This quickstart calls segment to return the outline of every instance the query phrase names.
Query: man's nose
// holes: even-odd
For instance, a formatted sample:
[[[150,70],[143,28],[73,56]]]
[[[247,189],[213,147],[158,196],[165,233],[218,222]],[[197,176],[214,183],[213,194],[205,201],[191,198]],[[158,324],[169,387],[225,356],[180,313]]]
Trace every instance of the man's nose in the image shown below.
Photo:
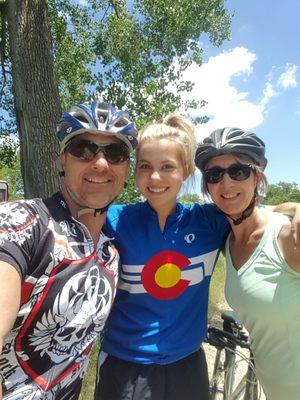
[[[99,151],[94,157],[92,161],[93,165],[94,168],[105,169],[109,168],[109,164],[103,152]]]

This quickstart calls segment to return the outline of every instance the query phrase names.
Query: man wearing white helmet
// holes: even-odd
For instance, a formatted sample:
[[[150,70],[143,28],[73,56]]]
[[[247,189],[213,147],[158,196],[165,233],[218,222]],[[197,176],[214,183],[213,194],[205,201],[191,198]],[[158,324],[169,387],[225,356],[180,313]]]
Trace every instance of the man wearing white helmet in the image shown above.
[[[64,178],[63,190],[46,199],[20,200],[2,204],[0,208],[0,348],[2,352],[0,359],[0,376],[3,392],[0,386],[0,399],[77,399],[93,342],[102,330],[115,294],[119,259],[117,251],[102,231],[107,209],[122,190],[128,175],[130,153],[136,146],[136,128],[125,112],[115,109],[112,104],[92,102],[90,108],[84,105],[76,105],[67,113],[63,113],[57,133],[61,149],[61,174]]]

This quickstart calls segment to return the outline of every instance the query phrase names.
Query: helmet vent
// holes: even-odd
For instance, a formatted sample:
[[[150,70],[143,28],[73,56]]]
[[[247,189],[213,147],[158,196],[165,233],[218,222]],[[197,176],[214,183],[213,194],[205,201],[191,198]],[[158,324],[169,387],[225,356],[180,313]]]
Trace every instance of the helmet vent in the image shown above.
[[[122,127],[127,125],[128,123],[128,121],[123,118],[119,120],[115,123],[116,128],[117,127]]]
[[[57,131],[59,131],[70,127],[70,123],[67,121],[59,123],[58,128],[57,126]]]
[[[126,111],[115,109],[112,104],[98,101],[93,101],[91,105],[85,104],[77,104],[71,108],[69,112],[63,113],[58,130],[57,135],[61,145],[61,150],[65,149],[65,145],[72,137],[85,133],[102,134],[106,133],[111,136],[115,136],[124,142],[131,152],[137,145],[137,130],[134,123],[130,119]],[[129,135],[131,135],[131,139],[127,139]]]
[[[107,119],[107,116],[104,114],[100,112],[98,112],[97,117],[98,117],[98,121],[101,123],[105,123]]]
[[[89,122],[85,117],[81,115],[77,115],[76,118],[78,120],[85,123],[89,123]]]

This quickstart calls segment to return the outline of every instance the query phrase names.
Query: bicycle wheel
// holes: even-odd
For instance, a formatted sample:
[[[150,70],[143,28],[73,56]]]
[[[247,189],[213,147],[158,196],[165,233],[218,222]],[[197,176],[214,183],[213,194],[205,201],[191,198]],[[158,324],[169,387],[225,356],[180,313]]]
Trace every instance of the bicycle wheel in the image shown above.
[[[250,359],[244,354],[238,351],[233,352],[231,349],[226,349],[226,360],[225,364],[226,370],[225,374],[224,389],[225,394],[224,396],[224,400],[258,400],[260,397],[259,393],[261,392],[258,383],[255,373],[254,366],[252,362],[251,357]]]
[[[257,400],[261,397],[260,394],[262,391],[259,385],[259,383],[256,376],[254,368],[252,368],[251,364],[249,364],[247,374],[247,380],[245,396],[245,400]]]
[[[212,376],[210,382],[210,395],[211,400],[225,400],[224,386],[225,368],[224,363],[225,365],[225,358],[224,351],[219,349],[218,348],[215,358],[213,371]]]

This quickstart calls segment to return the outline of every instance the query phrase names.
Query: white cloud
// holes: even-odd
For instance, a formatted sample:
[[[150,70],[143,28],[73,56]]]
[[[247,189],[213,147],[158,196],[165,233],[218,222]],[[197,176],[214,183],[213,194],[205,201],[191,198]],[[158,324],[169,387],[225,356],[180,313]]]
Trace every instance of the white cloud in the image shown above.
[[[194,82],[194,87],[192,91],[186,98],[194,98],[198,100],[207,100],[207,105],[200,110],[201,115],[209,115],[211,118],[208,123],[199,127],[199,139],[207,135],[215,128],[225,126],[240,126],[249,129],[260,124],[263,120],[262,109],[262,105],[252,103],[247,99],[248,93],[238,91],[231,82],[232,77],[246,77],[250,76],[253,70],[253,64],[256,59],[256,55],[243,47],[237,47],[228,52],[224,52],[214,57],[210,57],[208,61],[200,67],[194,63],[184,72],[183,79],[188,79]],[[192,116],[199,116],[199,109],[189,111]]]
[[[296,75],[299,68],[297,65],[293,64],[287,63],[285,67],[285,72],[281,74],[279,78],[277,83],[279,87],[281,87],[284,89],[297,87],[298,84]]]
[[[258,56],[244,47],[237,47],[227,52],[223,52],[215,57],[210,57],[208,61],[201,66],[193,64],[184,72],[183,79],[194,82],[194,86],[192,91],[182,98],[186,100],[193,98],[197,100],[207,100],[207,105],[199,110],[188,110],[192,117],[207,115],[211,118],[208,123],[198,127],[198,139],[205,137],[214,129],[226,126],[237,126],[247,129],[252,129],[259,125],[263,122],[266,111],[271,99],[279,94],[285,89],[297,86],[296,74],[298,67],[292,64],[286,64],[285,70],[276,81],[274,77],[276,70],[274,67],[266,78],[266,81],[262,90],[261,100],[256,102],[250,101],[248,92],[239,91],[232,82],[232,78],[240,78],[241,80],[250,79],[253,71],[253,65]]]
[[[263,110],[265,109],[271,98],[276,96],[280,93],[275,90],[273,84],[272,85],[271,81],[267,81],[264,88],[263,93],[263,97],[261,101],[260,100],[260,105]]]

